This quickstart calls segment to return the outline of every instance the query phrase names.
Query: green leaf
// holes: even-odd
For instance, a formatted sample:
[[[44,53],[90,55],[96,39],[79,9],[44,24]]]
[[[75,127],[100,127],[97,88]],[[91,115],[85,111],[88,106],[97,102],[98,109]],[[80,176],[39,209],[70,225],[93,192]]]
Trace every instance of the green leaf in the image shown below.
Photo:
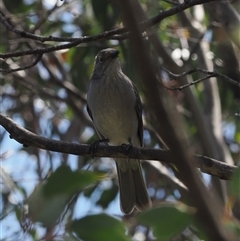
[[[91,197],[91,196],[98,186],[99,185],[95,184],[85,189],[83,193],[85,197],[89,197],[87,198]]]
[[[96,181],[101,179],[105,177],[105,174],[99,174],[87,171],[73,171],[67,166],[60,166],[48,179],[44,188],[44,194],[47,196],[53,196],[57,194],[62,194],[64,193],[71,194],[75,192],[83,189],[92,184]]]
[[[46,227],[53,227],[60,216],[64,210],[67,203],[69,199],[69,195],[65,194],[60,194],[49,197],[46,197],[43,192],[45,184],[41,183],[39,183],[29,197],[26,202],[28,205],[30,219],[35,222],[39,222]]]
[[[112,202],[116,197],[118,193],[118,186],[115,184],[113,184],[112,188],[105,190],[103,192],[100,198],[97,202],[96,204],[99,205],[104,208],[107,208],[110,202]]]
[[[240,143],[240,132],[236,132],[235,137],[237,143]]]
[[[190,208],[183,204],[165,204],[161,206],[147,211],[142,213],[137,217],[140,222],[153,228],[153,231],[154,235],[162,241],[164,240],[168,240],[174,237],[181,232],[191,223],[192,219],[193,209]]]
[[[238,167],[234,172],[232,176],[232,181],[230,183],[230,189],[231,195],[238,197],[240,197],[240,167]]]
[[[95,215],[87,216],[81,219],[74,221],[73,222],[70,228],[71,230],[77,234],[79,238],[85,241],[97,241],[95,240],[102,241],[130,241],[129,237],[125,235],[126,230],[122,222],[112,217],[105,214],[98,214],[100,215]]]

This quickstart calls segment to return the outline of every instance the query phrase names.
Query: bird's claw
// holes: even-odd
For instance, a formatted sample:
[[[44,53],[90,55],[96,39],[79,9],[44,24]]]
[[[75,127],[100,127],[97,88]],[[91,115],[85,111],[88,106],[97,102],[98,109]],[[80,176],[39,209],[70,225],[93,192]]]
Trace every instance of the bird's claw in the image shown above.
[[[89,152],[91,155],[94,160],[94,154],[97,150],[100,144],[101,143],[105,142],[109,142],[109,140],[107,139],[102,139],[98,140],[92,143],[89,148]]]
[[[129,150],[132,146],[132,144],[127,144],[123,143],[121,146],[121,147],[124,151],[128,152]]]

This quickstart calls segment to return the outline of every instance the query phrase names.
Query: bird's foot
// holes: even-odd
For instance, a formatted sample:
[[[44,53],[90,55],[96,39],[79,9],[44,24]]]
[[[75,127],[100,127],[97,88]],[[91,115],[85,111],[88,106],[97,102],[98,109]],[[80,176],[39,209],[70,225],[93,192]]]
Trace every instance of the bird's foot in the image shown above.
[[[125,143],[121,145],[121,148],[126,152],[128,152],[132,146],[131,142],[130,144],[125,144]]]
[[[89,148],[89,152],[91,155],[94,160],[94,154],[97,150],[100,144],[106,142],[104,143],[109,142],[109,139],[101,139],[99,140],[98,140],[92,143]]]

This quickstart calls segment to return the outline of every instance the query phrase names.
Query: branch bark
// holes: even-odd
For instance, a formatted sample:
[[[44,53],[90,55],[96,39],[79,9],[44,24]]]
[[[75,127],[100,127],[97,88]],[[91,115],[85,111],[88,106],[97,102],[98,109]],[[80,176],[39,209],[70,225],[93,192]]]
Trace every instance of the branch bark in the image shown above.
[[[62,141],[54,140],[37,135],[31,132],[20,126],[8,117],[0,113],[0,125],[9,133],[11,138],[22,144],[26,147],[31,146],[45,150],[76,155],[88,156],[92,156],[90,151],[91,145],[79,144],[66,142]],[[167,150],[154,149],[146,148],[138,148],[134,147],[130,148],[127,152],[124,148],[120,147],[110,146],[99,146],[94,155],[96,157],[123,158],[129,157],[129,158],[145,160],[154,160],[169,163],[177,164],[179,161],[172,159],[172,155],[171,151]],[[201,171],[210,175],[216,176],[222,179],[226,180],[230,180],[232,174],[237,167],[233,165],[228,165],[224,163],[208,157],[200,155],[194,155],[194,160],[193,164],[196,168],[200,168]]]

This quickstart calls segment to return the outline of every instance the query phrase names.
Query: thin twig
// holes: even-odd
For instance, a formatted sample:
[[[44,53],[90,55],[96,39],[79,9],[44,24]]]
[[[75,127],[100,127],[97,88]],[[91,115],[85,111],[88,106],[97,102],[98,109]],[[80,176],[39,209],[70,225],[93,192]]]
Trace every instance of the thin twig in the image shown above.
[[[204,77],[189,83],[178,87],[170,87],[164,86],[169,90],[181,90],[185,88],[198,83],[207,79],[214,77],[219,77],[226,80],[235,85],[239,87],[240,87],[240,82],[238,82],[232,79],[227,76],[220,73],[216,71],[210,71],[198,68],[192,69],[188,71],[184,72],[180,74],[175,74],[171,72],[163,67],[162,68],[163,70],[169,74],[169,76],[175,79],[179,79],[184,76],[192,74],[196,72],[207,74],[208,75]]]
[[[191,82],[187,84],[183,85],[179,87],[169,87],[165,86],[166,89],[171,90],[180,90],[180,91],[190,86],[194,85],[207,79],[210,79],[212,77],[216,77],[216,75],[208,75],[210,76],[206,76],[197,80]]]
[[[0,69],[0,72],[7,73],[7,74],[19,71],[24,70],[31,68],[37,64],[41,59],[43,54],[41,52],[32,63],[28,65],[25,65],[25,66],[13,69]]]

